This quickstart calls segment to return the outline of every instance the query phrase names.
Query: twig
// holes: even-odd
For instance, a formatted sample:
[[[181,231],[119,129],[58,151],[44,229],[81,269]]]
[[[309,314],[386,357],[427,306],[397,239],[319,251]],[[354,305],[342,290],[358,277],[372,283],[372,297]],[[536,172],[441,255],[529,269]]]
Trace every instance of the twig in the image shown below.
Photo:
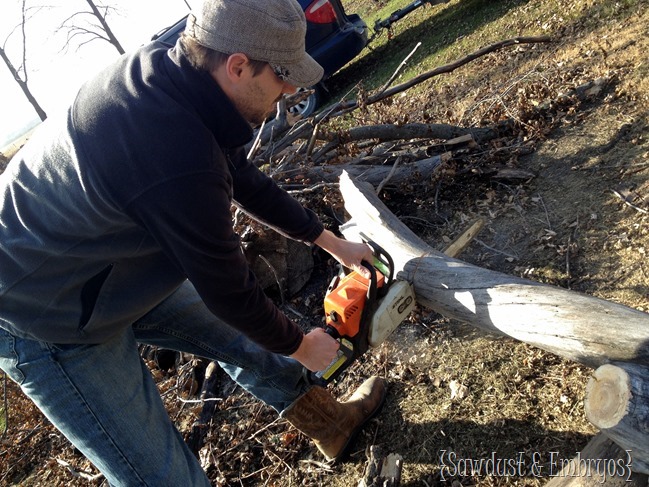
[[[618,198],[622,200],[624,204],[637,211],[644,214],[649,214],[649,211],[645,209],[639,207],[633,204],[626,199],[622,194],[617,191],[613,189],[609,190]]]
[[[221,398],[207,398],[191,400],[183,399],[182,397],[178,396],[177,395],[177,399],[182,403],[187,404],[200,404],[208,402],[221,402],[225,399]]]
[[[539,198],[538,198],[544,210],[546,218],[546,222],[549,230],[553,231],[552,228],[552,226],[550,222],[549,215],[547,208],[544,203],[543,198],[539,196]]]
[[[249,436],[246,440],[247,441],[254,439],[258,435],[267,430],[278,423],[282,418],[278,417],[270,423],[269,423]]]
[[[474,104],[463,112],[461,119],[463,121],[482,104],[486,103],[489,101],[493,102],[483,111],[487,112],[499,101],[507,112],[511,115],[513,119],[522,124],[528,126],[530,126],[512,115],[509,109],[504,102],[504,97],[508,94],[529,77],[538,75],[545,79],[546,78],[539,74],[538,69],[540,63],[536,63],[528,72],[509,81],[506,87],[499,93],[488,98],[486,97]]]
[[[163,398],[169,394],[179,389],[180,389],[181,386],[177,384],[175,386],[171,387],[165,391],[160,394]]]
[[[474,239],[474,241],[487,249],[506,256],[518,260],[518,256],[511,254],[505,252],[494,248],[488,245],[479,239]]]
[[[594,168],[588,168],[589,170],[598,171],[604,169],[618,169],[630,167],[638,167],[640,168],[649,166],[649,162],[642,162],[638,163],[621,164],[615,165],[604,165],[598,166]]]
[[[266,120],[264,120],[261,125],[257,133],[257,136],[254,141],[247,155],[247,159],[251,159],[261,144],[261,137],[266,124]]]
[[[376,194],[379,195],[386,183],[391,179],[395,172],[397,167],[401,161],[402,157],[397,157],[397,158],[390,171],[386,177],[384,179],[378,186],[376,190]]]
[[[70,472],[73,477],[77,478],[81,478],[90,481],[94,481],[98,479],[103,477],[102,473],[95,474],[93,475],[83,471],[79,472],[74,469],[71,464],[64,460],[59,458],[55,458],[56,462],[61,466],[66,468]]]
[[[264,453],[269,453],[276,458],[291,472],[295,471],[294,470],[285,460],[285,459],[281,457],[271,450],[265,447],[267,446],[262,443],[259,439],[255,440],[263,447],[264,451]],[[276,465],[276,469],[272,472],[276,471],[279,466],[280,465]]]
[[[424,226],[426,226],[430,228],[436,228],[440,225],[436,225],[423,218],[413,216],[405,215],[398,218],[403,222],[408,221],[414,221],[419,223]]]
[[[332,469],[330,465],[326,463],[313,460],[299,460],[299,463],[307,465],[312,465],[322,469],[326,471],[331,473]]]
[[[377,94],[383,93],[392,83],[407,62],[421,45],[423,43],[418,42],[415,47],[403,60],[397,68],[393,74],[383,86],[378,90]]]
[[[304,315],[300,313],[292,307],[288,305],[284,305],[285,309],[291,312],[297,316],[302,319],[306,318],[305,317]]]
[[[0,440],[4,439],[5,435],[8,430],[9,424],[9,414],[7,394],[7,375],[3,370],[3,407],[2,412],[3,420],[2,418],[3,429],[0,435]]]
[[[569,280],[571,276],[570,263],[570,250],[572,242],[572,235],[568,235],[568,244],[567,244],[565,260],[566,264],[566,274],[568,278]]]
[[[327,182],[323,183],[320,183],[310,187],[298,190],[292,190],[287,192],[290,194],[296,194],[316,192],[324,187],[338,187],[339,183],[331,182],[333,183]]]
[[[270,466],[265,466],[247,474],[240,476],[239,479],[240,485],[244,485],[242,481],[258,475],[260,473],[269,469],[272,465],[268,465]],[[264,453],[266,453],[266,449],[264,449]]]
[[[307,146],[306,155],[308,157],[310,157],[312,153],[316,143],[320,125],[318,122],[314,127],[313,132],[310,138]]]

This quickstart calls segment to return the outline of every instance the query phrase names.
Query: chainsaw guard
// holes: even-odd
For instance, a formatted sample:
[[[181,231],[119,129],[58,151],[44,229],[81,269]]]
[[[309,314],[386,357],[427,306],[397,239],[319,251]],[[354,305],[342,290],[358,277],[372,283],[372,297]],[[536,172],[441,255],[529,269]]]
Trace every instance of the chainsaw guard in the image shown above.
[[[373,315],[368,335],[368,340],[369,346],[375,348],[385,341],[390,334],[401,324],[414,308],[416,303],[414,290],[412,285],[405,281],[395,281],[390,287],[386,295],[381,299],[377,308]]]

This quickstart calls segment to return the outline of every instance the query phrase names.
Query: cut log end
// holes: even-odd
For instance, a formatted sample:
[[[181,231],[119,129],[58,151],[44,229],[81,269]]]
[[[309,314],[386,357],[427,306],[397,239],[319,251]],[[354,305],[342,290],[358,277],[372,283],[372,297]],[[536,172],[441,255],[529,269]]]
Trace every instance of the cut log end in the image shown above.
[[[630,378],[625,369],[612,365],[603,365],[595,371],[587,386],[584,404],[586,416],[594,425],[601,429],[607,429],[615,427],[627,414],[631,396]]]

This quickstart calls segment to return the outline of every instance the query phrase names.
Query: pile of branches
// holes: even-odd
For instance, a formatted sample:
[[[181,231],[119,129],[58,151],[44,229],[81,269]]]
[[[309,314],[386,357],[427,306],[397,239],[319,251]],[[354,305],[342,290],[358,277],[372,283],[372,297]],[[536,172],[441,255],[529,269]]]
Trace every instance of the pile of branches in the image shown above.
[[[458,60],[424,73],[406,82],[390,87],[391,83],[405,64],[407,57],[388,82],[374,93],[351,100],[339,102],[308,119],[291,121],[283,105],[272,122],[262,125],[254,141],[248,148],[250,157],[260,167],[264,167],[283,188],[297,192],[312,192],[326,186],[335,186],[341,173],[346,170],[353,178],[369,182],[377,188],[377,194],[387,183],[397,186],[414,178],[419,181],[430,181],[431,177],[446,168],[455,176],[465,174],[517,181],[525,181],[534,177],[533,173],[516,167],[515,162],[519,156],[533,152],[535,141],[557,121],[557,113],[565,113],[604,87],[609,80],[595,80],[537,105],[523,108],[526,113],[498,120],[492,124],[479,126],[462,126],[440,123],[418,123],[365,125],[343,128],[353,117],[342,118],[356,111],[366,111],[368,106],[381,102],[388,102],[390,98],[436,76],[453,71],[481,57],[507,47],[552,42],[548,36],[536,37],[520,37],[502,41],[481,49]],[[298,93],[298,99],[283,100],[283,104],[297,103],[304,93]]]
[[[520,37],[499,42],[468,55],[461,59],[422,74],[408,81],[390,88],[390,84],[408,59],[404,60],[388,82],[371,95],[363,95],[354,100],[339,102],[313,117],[291,124],[285,110],[281,106],[275,120],[261,127],[249,149],[249,156],[260,167],[266,167],[277,181],[289,190],[306,184],[317,185],[335,183],[343,170],[355,177],[380,187],[389,180],[393,184],[398,184],[416,174],[419,178],[427,178],[439,168],[441,164],[452,159],[477,153],[491,141],[506,138],[510,139],[505,145],[525,154],[532,149],[523,145],[515,134],[517,126],[516,119],[503,120],[492,126],[480,127],[464,127],[447,124],[429,124],[425,123],[364,125],[345,129],[335,129],[335,120],[401,93],[435,76],[451,72],[480,57],[506,47],[529,43],[546,43],[552,40],[548,37]],[[516,174],[510,170],[507,177],[530,177],[529,173]],[[291,99],[282,103],[297,102]]]

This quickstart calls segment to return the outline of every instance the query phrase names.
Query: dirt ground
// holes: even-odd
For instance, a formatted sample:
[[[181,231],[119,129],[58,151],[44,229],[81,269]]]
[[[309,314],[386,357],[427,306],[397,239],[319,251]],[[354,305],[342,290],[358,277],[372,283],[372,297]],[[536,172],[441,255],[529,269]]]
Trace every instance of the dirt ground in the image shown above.
[[[485,218],[486,226],[459,258],[480,266],[585,293],[649,312],[649,149],[647,116],[649,109],[649,2],[580,2],[584,14],[568,26],[559,18],[544,19],[543,31],[561,40],[548,46],[503,51],[478,60],[451,77],[433,80],[418,92],[373,108],[368,116],[399,123],[407,112],[410,121],[441,121],[460,125],[487,124],[509,117],[518,121],[521,131],[518,150],[487,147],[469,172],[457,164],[434,181],[414,183],[409,188],[387,188],[382,196],[389,207],[434,248],[442,250],[477,218]],[[303,436],[269,410],[222,379],[222,397],[207,428],[201,459],[215,485],[355,485],[363,475],[368,445],[378,445],[403,457],[402,486],[455,485],[544,485],[552,458],[571,459],[597,433],[583,412],[584,390],[593,370],[506,337],[488,336],[468,326],[419,308],[381,347],[365,356],[333,390],[344,399],[367,375],[380,374],[389,380],[389,394],[383,410],[361,434],[345,464],[326,465]],[[10,383],[6,383],[9,417],[8,430],[0,441],[0,485],[47,486],[106,484],[101,476]],[[149,361],[173,420],[187,437],[203,405],[190,402],[192,361],[165,372]],[[540,476],[526,470],[523,475],[505,476],[451,471],[443,466],[450,453],[465,458],[531,459],[539,457],[546,468]],[[308,288],[288,302],[287,312],[302,323],[318,323],[323,289],[333,266],[319,259]],[[494,163],[531,171],[535,176],[525,180],[494,179],[486,169]],[[563,95],[582,84],[600,80],[584,101],[561,102]],[[548,101],[554,104],[541,118],[533,114]]]

